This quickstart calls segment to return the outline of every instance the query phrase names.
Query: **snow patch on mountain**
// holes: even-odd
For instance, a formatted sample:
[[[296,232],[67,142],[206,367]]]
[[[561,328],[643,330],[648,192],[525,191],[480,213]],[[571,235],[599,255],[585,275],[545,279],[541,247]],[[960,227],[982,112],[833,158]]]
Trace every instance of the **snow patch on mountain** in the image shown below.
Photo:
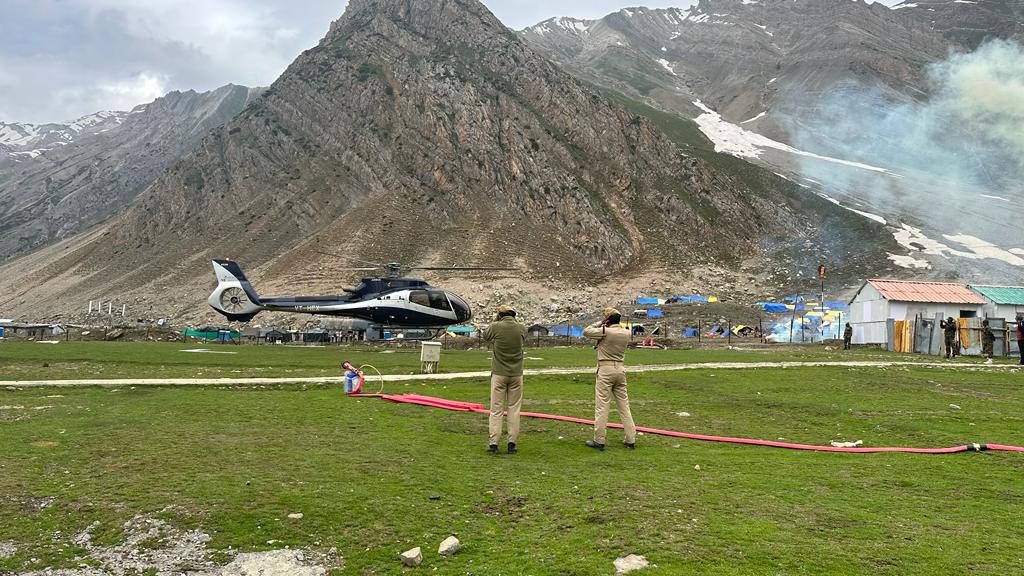
[[[1024,248],[1013,248],[1005,249],[971,235],[963,234],[943,234],[943,238],[952,243],[959,244],[964,249],[955,249],[944,243],[929,238],[919,229],[907,224],[902,223],[900,228],[894,230],[893,235],[897,242],[909,250],[946,258],[957,257],[975,260],[988,259],[994,259],[1016,266],[1024,267]]]
[[[798,155],[880,173],[894,174],[887,169],[866,164],[824,156],[798,149],[725,121],[719,114],[705,105],[698,99],[692,103],[704,112],[694,119],[699,128],[715,145],[715,151],[747,158],[759,158],[766,148],[774,149]]]

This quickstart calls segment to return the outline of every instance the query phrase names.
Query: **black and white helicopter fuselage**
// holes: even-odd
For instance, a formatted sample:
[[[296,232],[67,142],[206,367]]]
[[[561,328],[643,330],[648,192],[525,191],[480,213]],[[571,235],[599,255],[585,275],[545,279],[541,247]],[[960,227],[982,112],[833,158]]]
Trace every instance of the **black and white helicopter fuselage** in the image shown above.
[[[432,286],[423,280],[408,278],[364,278],[358,286],[339,296],[303,296],[259,297],[236,262],[228,260],[212,260],[218,284],[207,300],[211,307],[232,321],[248,321],[261,311],[277,311],[357,318],[378,324],[396,327],[439,328],[468,321],[472,316],[470,307],[463,299],[453,293]]]

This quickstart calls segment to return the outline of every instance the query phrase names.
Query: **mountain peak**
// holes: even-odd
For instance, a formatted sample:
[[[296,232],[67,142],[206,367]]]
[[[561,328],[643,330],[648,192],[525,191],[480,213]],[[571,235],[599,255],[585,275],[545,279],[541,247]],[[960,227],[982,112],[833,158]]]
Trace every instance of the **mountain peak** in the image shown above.
[[[341,18],[332,24],[330,34],[323,40],[330,42],[339,35],[347,35],[365,26],[373,26],[375,22],[389,21],[397,23],[425,38],[443,41],[454,36],[459,37],[465,32],[479,27],[498,30],[506,30],[505,26],[478,0],[351,0]]]

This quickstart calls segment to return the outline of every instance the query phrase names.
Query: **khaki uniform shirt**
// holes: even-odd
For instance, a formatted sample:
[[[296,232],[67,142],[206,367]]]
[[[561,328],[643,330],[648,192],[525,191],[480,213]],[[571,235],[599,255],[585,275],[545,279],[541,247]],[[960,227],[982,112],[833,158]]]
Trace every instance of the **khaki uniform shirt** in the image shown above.
[[[502,376],[521,376],[523,372],[523,363],[524,357],[523,346],[527,337],[527,328],[512,317],[507,316],[501,320],[492,323],[483,331],[482,338],[493,345],[492,358],[492,374]]]
[[[588,338],[598,340],[597,347],[598,361],[612,361],[623,362],[625,350],[631,335],[630,330],[619,325],[604,327],[602,321],[589,326],[584,329],[584,336]]]

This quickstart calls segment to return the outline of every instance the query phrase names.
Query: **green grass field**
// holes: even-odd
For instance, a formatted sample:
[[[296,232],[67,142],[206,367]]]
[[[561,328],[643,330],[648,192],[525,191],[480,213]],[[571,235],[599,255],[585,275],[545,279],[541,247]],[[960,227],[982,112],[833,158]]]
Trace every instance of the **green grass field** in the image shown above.
[[[641,435],[636,452],[620,448],[621,431],[609,432],[610,449],[601,454],[582,446],[591,430],[576,424],[524,419],[519,455],[486,455],[486,416],[346,397],[334,386],[132,387],[129,382],[117,388],[0,389],[0,543],[14,543],[18,552],[0,561],[0,574],[96,563],[73,538],[96,521],[93,542],[115,544],[124,539],[123,523],[140,514],[209,533],[214,551],[251,551],[290,547],[317,553],[336,547],[339,557],[331,567],[337,574],[398,574],[398,552],[422,545],[425,571],[443,574],[612,574],[614,558],[636,552],[657,565],[651,574],[1015,574],[1024,572],[1022,536],[1024,454],[992,453],[945,455],[811,453]],[[826,444],[831,440],[863,440],[866,445],[949,446],[972,442],[1024,445],[1024,374],[1016,371],[953,370],[925,367],[860,368],[832,367],[639,373],[630,376],[630,391],[637,423],[683,431]],[[98,344],[74,346],[0,343],[3,376],[50,377],[52,367],[73,377],[220,374],[332,373],[340,355],[394,372],[413,371],[417,355],[330,349],[238,348],[239,355],[183,354],[170,344]],[[528,377],[523,409],[592,418],[591,375]],[[388,389],[487,403],[484,381],[455,380],[446,382],[389,384]],[[781,353],[694,350],[668,353],[672,362],[821,358],[823,352],[797,350]],[[590,365],[592,349],[533,349],[549,365]],[[486,351],[445,352],[446,370],[486,369]],[[437,544],[451,533],[462,539],[463,549],[451,559],[437,556]],[[655,363],[654,351],[629,351],[630,363]],[[890,357],[877,352],[856,351],[856,358]]]

